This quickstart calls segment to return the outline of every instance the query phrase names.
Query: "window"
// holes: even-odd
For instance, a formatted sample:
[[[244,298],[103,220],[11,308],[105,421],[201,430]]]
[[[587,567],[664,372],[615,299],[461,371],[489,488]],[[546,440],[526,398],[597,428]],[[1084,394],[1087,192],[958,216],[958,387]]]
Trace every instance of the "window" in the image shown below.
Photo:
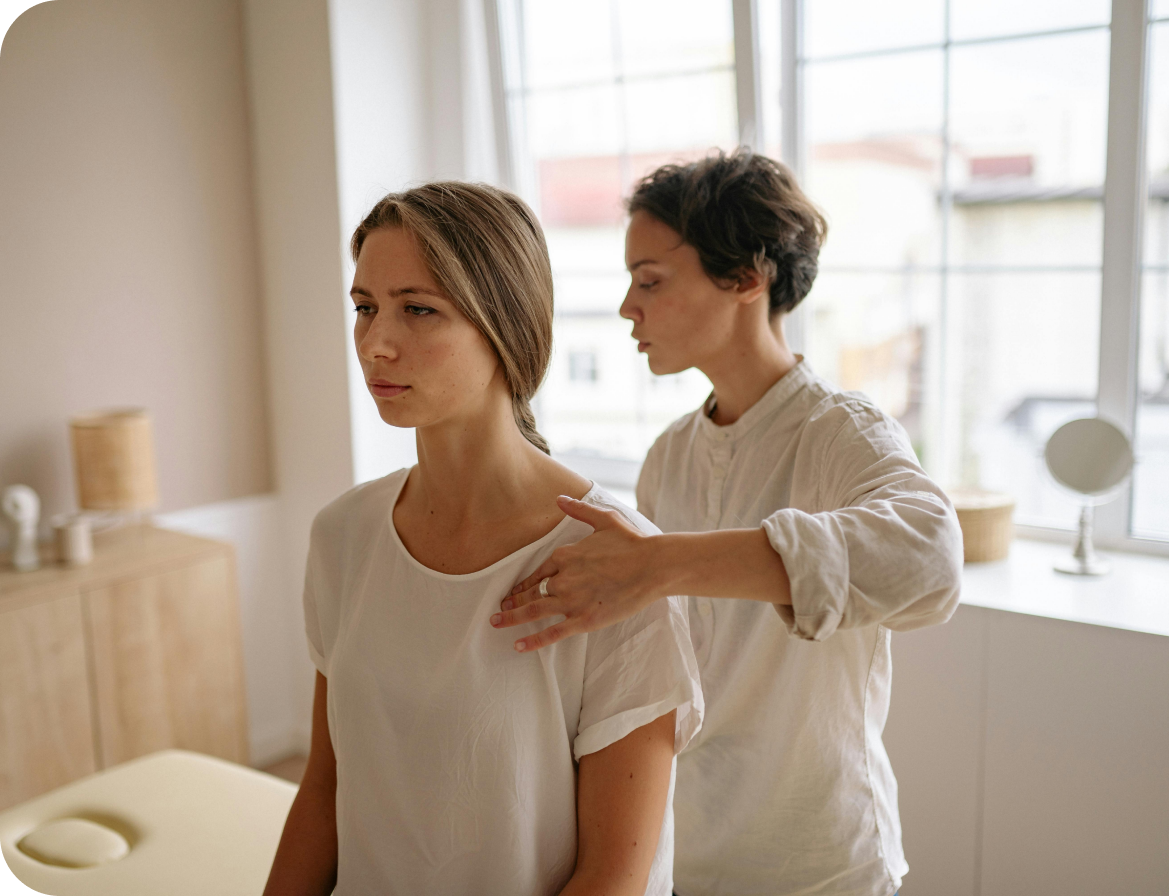
[[[592,351],[570,351],[568,355],[569,379],[573,381],[594,383],[598,380],[596,353]]]
[[[1138,547],[1169,536],[1169,0],[1032,0],[906,0],[882,5],[859,0],[640,0],[591,4],[508,0],[500,15],[514,178],[546,225],[557,282],[557,348],[592,345],[595,404],[570,397],[586,377],[571,356],[561,379],[551,375],[536,407],[543,432],[570,463],[589,457],[622,462],[630,485],[647,447],[669,421],[699,405],[710,385],[696,372],[659,380],[650,376],[615,311],[624,293],[621,199],[640,175],[667,160],[689,159],[745,140],[790,163],[831,224],[816,285],[788,330],[818,372],[846,388],[863,390],[904,424],[926,468],[942,483],[1005,490],[1017,498],[1016,520],[1026,526],[1073,529],[1078,503],[1049,480],[1041,455],[1047,438],[1063,421],[1099,412],[1134,433],[1138,460],[1131,492],[1100,511],[1096,528],[1104,540]],[[1147,128],[1140,107],[1109,109],[1109,96],[1146,96]],[[1143,225],[1125,226],[1125,202],[1143,203]]]
[[[554,355],[550,375],[535,404],[540,427],[556,454],[594,478],[608,477],[606,484],[632,488],[641,461],[656,435],[671,421],[698,406],[710,391],[709,381],[695,370],[659,381],[652,376],[629,336],[630,325],[616,314],[630,280],[624,268],[624,200],[637,179],[665,162],[698,158],[716,146],[731,149],[738,143],[731,0],[622,0],[618,2],[567,3],[562,0],[517,0],[499,6],[507,55],[504,67],[517,185],[540,216],[547,237],[555,281]],[[600,347],[586,356],[574,347],[582,344]],[[589,394],[582,394],[581,380],[595,383]]]
[[[810,352],[822,372],[845,388],[865,391],[904,423],[927,468],[944,483],[1003,490],[1017,497],[1016,520],[1041,525],[1071,525],[1077,502],[1056,487],[1043,472],[1042,449],[1053,429],[1068,419],[1095,411],[1109,48],[1109,6],[1098,0],[1012,4],[969,0],[920,0],[896,5],[901,17],[887,15],[888,7],[855,0],[805,0],[806,28],[800,65],[805,111],[803,179],[810,194],[829,213],[830,233],[810,308]]]

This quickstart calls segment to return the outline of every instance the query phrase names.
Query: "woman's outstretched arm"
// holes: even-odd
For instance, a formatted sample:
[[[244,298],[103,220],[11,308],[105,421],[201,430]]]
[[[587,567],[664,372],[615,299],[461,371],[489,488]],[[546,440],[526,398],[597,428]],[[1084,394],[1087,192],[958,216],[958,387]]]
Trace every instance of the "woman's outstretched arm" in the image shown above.
[[[557,503],[563,512],[593,527],[594,532],[579,542],[558,548],[531,576],[515,586],[489,621],[495,627],[509,627],[559,615],[566,619],[516,642],[517,650],[525,651],[544,647],[577,633],[599,630],[627,618],[667,595],[695,595],[756,600],[781,605],[791,605],[791,586],[784,563],[762,528],[721,530],[697,533],[649,534],[638,529],[619,513],[562,496]],[[539,586],[543,577],[550,577],[549,596],[540,595]]]
[[[560,896],[644,896],[664,817],[669,788],[675,741],[675,711],[671,711],[605,748],[580,758],[577,802],[578,824],[578,848],[576,870]]]
[[[334,889],[337,871],[336,792],[336,763],[327,723],[327,679],[318,672],[316,677],[310,754],[302,782],[287,819],[263,896],[328,896]]]

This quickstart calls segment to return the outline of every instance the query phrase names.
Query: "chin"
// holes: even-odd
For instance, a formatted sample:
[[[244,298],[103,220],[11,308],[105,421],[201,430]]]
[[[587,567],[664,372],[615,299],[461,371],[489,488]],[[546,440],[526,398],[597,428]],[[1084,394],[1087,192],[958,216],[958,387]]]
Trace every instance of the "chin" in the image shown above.
[[[650,371],[655,375],[661,376],[679,373],[687,369],[693,365],[682,364],[666,359],[646,355]]]
[[[377,402],[377,407],[380,418],[388,425],[398,428],[414,428],[425,424],[430,421],[423,419],[418,419],[422,416],[405,408],[388,403]]]

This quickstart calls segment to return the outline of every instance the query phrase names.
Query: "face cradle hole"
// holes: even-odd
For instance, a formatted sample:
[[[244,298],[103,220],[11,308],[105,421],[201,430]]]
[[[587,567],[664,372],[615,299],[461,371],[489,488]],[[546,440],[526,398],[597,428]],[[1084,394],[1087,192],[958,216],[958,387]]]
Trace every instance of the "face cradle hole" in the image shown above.
[[[17,847],[20,852],[39,863],[58,867],[79,869],[101,866],[121,859],[128,855],[136,839],[130,826],[118,820],[102,816],[92,816],[86,817],[75,816],[57,819],[41,825],[18,841]]]

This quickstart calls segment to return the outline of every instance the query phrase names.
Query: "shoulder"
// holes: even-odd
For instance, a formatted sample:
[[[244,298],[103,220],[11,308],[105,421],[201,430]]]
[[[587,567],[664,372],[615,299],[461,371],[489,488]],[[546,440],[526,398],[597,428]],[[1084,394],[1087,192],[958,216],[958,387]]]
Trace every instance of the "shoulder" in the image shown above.
[[[592,488],[583,498],[584,502],[601,509],[617,512],[622,516],[632,525],[646,534],[659,534],[661,530],[642,514],[622,502],[595,483]]]
[[[337,497],[318,512],[312,524],[312,541],[315,547],[320,543],[336,543],[371,525],[380,523],[388,509],[391,496],[397,493],[410,470],[403,468],[384,477],[357,485]]]
[[[808,408],[804,425],[805,437],[826,449],[850,447],[861,449],[866,447],[883,454],[892,451],[912,451],[908,434],[896,419],[882,410],[867,396],[861,392],[840,390],[818,378],[808,394]]]

